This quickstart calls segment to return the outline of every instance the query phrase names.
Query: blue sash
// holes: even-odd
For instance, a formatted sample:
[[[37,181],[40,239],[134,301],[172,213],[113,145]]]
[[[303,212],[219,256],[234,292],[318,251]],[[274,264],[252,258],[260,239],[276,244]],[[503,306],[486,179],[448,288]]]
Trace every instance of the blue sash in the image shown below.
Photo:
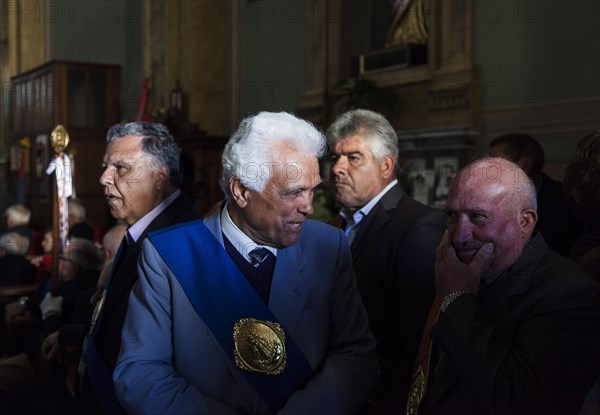
[[[121,406],[117,398],[112,377],[112,372],[104,362],[102,358],[99,354],[96,348],[92,337],[88,334],[84,347],[86,347],[86,358],[87,364],[86,368],[89,381],[94,391],[97,400],[107,414],[116,415],[126,415],[127,413]]]
[[[219,242],[201,220],[150,233],[148,237],[178,280],[196,311],[234,363],[235,362],[233,331],[235,323],[242,318],[252,318],[274,322],[279,322],[241,272]],[[304,356],[287,332],[285,342],[287,361],[284,372],[276,375],[270,375],[239,369],[267,405],[275,412],[283,406],[293,392],[304,387],[313,374],[311,367]]]

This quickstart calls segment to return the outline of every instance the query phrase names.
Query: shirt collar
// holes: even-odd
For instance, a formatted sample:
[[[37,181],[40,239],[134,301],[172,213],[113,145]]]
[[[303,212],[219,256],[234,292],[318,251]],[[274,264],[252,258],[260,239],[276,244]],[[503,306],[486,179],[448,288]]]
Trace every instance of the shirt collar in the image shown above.
[[[353,213],[351,213],[346,209],[341,209],[340,214],[346,221],[348,225],[352,225],[357,224],[366,216],[367,216],[374,207],[389,190],[398,183],[398,179],[394,179],[380,192],[361,208],[357,210]]]
[[[250,261],[249,253],[257,247],[264,247],[276,256],[277,256],[278,249],[270,246],[262,245],[257,244],[241,230],[235,224],[232,220],[228,212],[228,204],[227,202],[221,211],[221,225],[223,234],[231,243],[235,248],[246,260]]]
[[[177,189],[176,191],[164,200],[145,215],[139,219],[132,225],[128,229],[129,236],[128,239],[134,243],[140,238],[144,231],[153,220],[174,200],[181,194],[181,190]]]

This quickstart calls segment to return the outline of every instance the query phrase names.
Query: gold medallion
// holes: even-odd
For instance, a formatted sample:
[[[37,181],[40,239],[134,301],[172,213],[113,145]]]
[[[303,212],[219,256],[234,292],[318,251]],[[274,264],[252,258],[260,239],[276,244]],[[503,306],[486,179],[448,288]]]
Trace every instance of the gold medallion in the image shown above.
[[[235,349],[234,347],[235,363],[239,368],[253,372],[275,375],[283,372],[286,364],[285,333],[280,324],[274,322],[257,320],[252,318],[242,318],[235,323],[233,334]]]
[[[426,385],[426,381],[423,369],[420,365],[416,371],[411,385],[408,397],[406,412],[407,415],[414,415],[418,413],[418,409],[421,402],[425,394]]]
[[[51,132],[51,144],[54,150],[57,154],[64,151],[68,145],[70,140],[69,135],[65,127],[61,125],[57,125]]]

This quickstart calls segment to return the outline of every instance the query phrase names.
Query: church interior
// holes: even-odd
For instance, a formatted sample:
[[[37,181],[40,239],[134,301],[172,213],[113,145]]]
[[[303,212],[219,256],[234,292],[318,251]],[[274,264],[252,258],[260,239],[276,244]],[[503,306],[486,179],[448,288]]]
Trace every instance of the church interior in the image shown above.
[[[442,0],[389,1],[385,0],[139,0],[95,1],[0,0],[2,16],[0,27],[0,208],[19,202],[32,208],[32,224],[42,230],[51,224],[51,180],[45,171],[54,156],[49,141],[54,126],[63,125],[71,138],[67,151],[73,159],[73,181],[77,197],[86,206],[88,222],[104,231],[112,224],[98,181],[107,130],[113,123],[147,119],[167,124],[183,150],[184,189],[204,213],[223,197],[218,185],[221,149],[242,118],[260,111],[289,111],[309,120],[324,131],[337,114],[349,108],[364,107],[383,113],[398,132],[403,183],[417,199],[431,205],[440,205],[440,184],[460,166],[486,153],[490,140],[509,131],[530,134],[543,145],[546,156],[545,172],[559,181],[580,137],[600,127],[600,4],[590,0]],[[326,179],[324,193],[314,201],[325,206],[314,211],[327,220]]]
[[[8,233],[11,207],[25,207],[31,242],[23,252],[9,253],[25,262],[31,276],[25,285],[1,281],[11,270],[0,264],[0,324],[0,358],[0,414],[25,413],[23,403],[38,407],[31,413],[64,414],[85,388],[76,379],[94,378],[82,363],[99,322],[119,334],[127,308],[127,294],[138,278],[137,259],[145,236],[130,236],[131,227],[143,230],[154,220],[163,227],[199,218],[192,205],[187,209],[190,219],[163,223],[156,219],[181,197],[178,189],[117,231],[108,205],[113,197],[99,182],[101,174],[119,166],[103,165],[109,127],[123,122],[148,121],[165,124],[181,150],[182,192],[205,218],[224,197],[220,184],[223,148],[242,120],[263,111],[292,113],[310,122],[323,133],[346,110],[364,108],[383,114],[398,136],[397,187],[393,160],[388,187],[368,209],[393,187],[428,206],[418,206],[447,223],[448,216],[440,212],[448,199],[448,186],[460,168],[490,153],[496,138],[513,133],[531,136],[544,148],[543,173],[561,183],[582,138],[600,130],[600,0],[0,0],[0,210],[3,214],[0,237]],[[66,243],[69,217],[58,217],[72,201],[86,234],[88,248],[102,265],[102,274],[95,274],[84,309],[87,314],[73,343],[61,349],[58,329],[49,335],[39,330],[46,317],[61,318],[63,295],[56,295],[60,270],[62,287],[77,279],[74,269],[101,269],[96,263],[78,264],[65,253],[86,246]],[[326,222],[339,215],[332,194],[333,156],[318,161],[322,180],[313,195],[311,184],[303,191],[314,204],[312,218]],[[61,379],[56,389],[44,389],[49,397],[41,397],[27,388],[47,379]],[[447,304],[486,285],[477,280],[473,291],[459,289],[446,295]],[[111,280],[113,293],[125,286],[113,304],[102,310]],[[315,292],[330,284],[338,292],[355,283],[324,283],[316,277]],[[36,346],[14,355],[13,339]],[[119,344],[109,330],[105,336],[117,359]],[[400,231],[385,224],[391,248]],[[381,256],[364,259],[368,277]],[[123,314],[118,326],[105,317],[114,310]],[[248,274],[256,272],[269,253],[258,263],[247,262]],[[267,301],[275,262],[273,256],[267,276]],[[1,369],[12,366],[25,370],[7,377]],[[344,219],[346,236],[360,222]],[[0,241],[0,259],[8,254],[7,243]],[[307,302],[310,313],[328,308]],[[350,270],[350,250],[343,242],[344,252]],[[346,304],[344,298],[333,295],[331,302]],[[511,234],[498,226],[489,233]],[[411,239],[414,250],[427,251]],[[5,397],[13,396],[11,413]],[[372,303],[387,306],[380,296]],[[411,257],[409,262],[434,263]],[[329,312],[347,318],[350,312]],[[417,222],[401,212],[403,221]],[[557,183],[560,200],[565,189]],[[24,246],[23,237],[11,246]],[[384,241],[378,230],[373,240]],[[577,230],[566,218],[570,232]],[[445,229],[441,226],[435,248]],[[402,256],[392,253],[390,263]],[[28,361],[26,353],[40,358]],[[530,201],[536,203],[532,185]],[[318,222],[319,229],[332,229]]]

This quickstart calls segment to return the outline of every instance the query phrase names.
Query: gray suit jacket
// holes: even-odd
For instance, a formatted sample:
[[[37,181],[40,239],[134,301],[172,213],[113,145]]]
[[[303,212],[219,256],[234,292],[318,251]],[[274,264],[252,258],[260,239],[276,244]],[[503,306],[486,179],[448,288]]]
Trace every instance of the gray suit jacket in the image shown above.
[[[114,378],[118,396],[123,406],[132,414],[267,414],[271,412],[214,337],[193,307],[179,283],[148,239],[143,246],[139,267],[140,278],[130,297],[129,308],[122,334],[122,347]],[[325,413],[330,414],[348,414],[353,412],[363,400],[375,382],[378,371],[375,355],[375,342],[368,329],[367,317],[361,302],[352,273],[349,250],[345,237],[339,230],[318,222],[305,221],[298,243],[293,246],[278,251],[268,306],[301,350],[314,371],[314,375],[303,389],[292,394],[281,412],[303,414]],[[206,226],[223,245],[219,212],[205,219]],[[177,240],[176,228],[172,236]]]

